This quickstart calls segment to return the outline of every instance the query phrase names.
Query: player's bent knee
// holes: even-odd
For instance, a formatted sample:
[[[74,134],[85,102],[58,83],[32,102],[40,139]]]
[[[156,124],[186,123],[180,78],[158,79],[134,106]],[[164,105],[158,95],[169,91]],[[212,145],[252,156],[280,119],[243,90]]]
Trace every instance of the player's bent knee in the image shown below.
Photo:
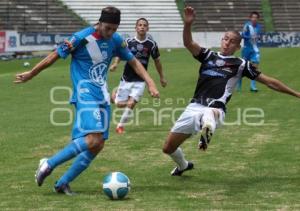
[[[127,102],[117,102],[116,105],[118,108],[123,108],[127,106]]]
[[[167,154],[171,154],[177,149],[174,150],[166,143],[165,143],[162,150],[163,152],[163,153]]]
[[[127,107],[130,107],[128,108],[133,109],[135,106],[136,102],[132,101],[130,101],[127,103]]]
[[[93,134],[88,134],[86,137],[87,144],[89,149],[95,151],[99,151],[97,150],[101,151],[101,150],[104,146],[104,141],[103,137],[101,133],[91,133]]]
[[[104,141],[101,141],[96,144],[91,147],[93,148],[89,148],[89,151],[95,155],[97,155],[104,147]]]

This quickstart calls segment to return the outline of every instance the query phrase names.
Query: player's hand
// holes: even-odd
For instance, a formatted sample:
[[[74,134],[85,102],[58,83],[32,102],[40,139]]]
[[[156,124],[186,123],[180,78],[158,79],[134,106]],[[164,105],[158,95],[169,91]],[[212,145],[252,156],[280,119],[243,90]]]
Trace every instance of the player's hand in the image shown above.
[[[16,74],[14,83],[24,83],[32,79],[34,76],[31,71],[27,71],[22,73]]]
[[[112,64],[109,69],[112,73],[113,72],[117,69],[117,64]]]
[[[159,92],[156,87],[155,85],[149,85],[148,88],[150,95],[155,98],[159,98]]]
[[[184,11],[184,20],[185,24],[192,24],[195,18],[196,14],[194,10],[194,8],[193,8],[189,6],[185,8]]]
[[[160,78],[160,82],[162,87],[166,87],[167,85],[167,80],[164,78]]]

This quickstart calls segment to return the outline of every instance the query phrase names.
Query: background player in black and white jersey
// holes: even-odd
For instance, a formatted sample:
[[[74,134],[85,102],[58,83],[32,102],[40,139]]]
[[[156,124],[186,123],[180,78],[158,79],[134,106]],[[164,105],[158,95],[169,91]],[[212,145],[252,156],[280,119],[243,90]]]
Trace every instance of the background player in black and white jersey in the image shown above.
[[[144,92],[145,86],[145,81],[138,75],[135,72],[130,65],[126,63],[122,77],[117,91],[112,93],[112,99],[118,107],[122,108],[126,107],[117,126],[116,132],[120,134],[124,132],[124,125],[129,119],[132,114],[133,109],[142,96]],[[160,77],[160,82],[163,88],[168,84],[164,76],[160,59],[160,55],[158,47],[155,41],[147,35],[149,28],[149,24],[146,18],[139,18],[136,22],[135,31],[136,29],[136,35],[134,38],[130,38],[126,41],[129,49],[142,64],[147,71],[150,55],[154,61],[156,69]],[[109,70],[114,71],[121,60],[117,57],[112,65]]]
[[[195,13],[193,7],[186,7],[184,11],[184,22],[183,39],[185,47],[191,52],[195,59],[202,63],[199,72],[199,77],[194,95],[192,101],[181,115],[171,130],[163,147],[163,152],[169,155],[176,162],[177,166],[170,174],[174,176],[181,176],[184,171],[193,169],[193,163],[187,161],[184,157],[182,150],[179,146],[189,137],[197,132],[201,131],[201,136],[198,147],[202,150],[206,150],[212,136],[218,124],[222,123],[225,116],[226,109],[226,105],[230,99],[236,84],[241,77],[246,76],[252,80],[256,80],[266,85],[273,90],[291,95],[300,98],[300,93],[290,88],[278,80],[268,76],[262,73],[253,65],[248,61],[232,55],[240,48],[241,36],[237,31],[227,31],[222,39],[220,52],[214,52],[208,49],[201,47],[193,41],[191,31],[191,26],[195,18]]]

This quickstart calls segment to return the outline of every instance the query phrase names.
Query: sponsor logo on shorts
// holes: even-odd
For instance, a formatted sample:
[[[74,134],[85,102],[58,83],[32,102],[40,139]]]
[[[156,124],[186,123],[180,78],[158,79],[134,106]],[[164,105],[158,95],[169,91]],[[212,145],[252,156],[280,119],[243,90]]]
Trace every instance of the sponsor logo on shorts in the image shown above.
[[[99,121],[101,120],[101,114],[99,109],[95,109],[93,113],[94,118]]]

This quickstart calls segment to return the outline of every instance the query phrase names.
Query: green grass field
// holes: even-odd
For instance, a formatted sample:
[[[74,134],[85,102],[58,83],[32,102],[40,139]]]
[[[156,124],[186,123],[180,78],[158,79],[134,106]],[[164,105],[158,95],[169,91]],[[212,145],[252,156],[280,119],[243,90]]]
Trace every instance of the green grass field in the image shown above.
[[[299,99],[273,92],[263,85],[258,85],[260,92],[255,94],[249,92],[249,80],[245,79],[242,93],[235,93],[228,106],[227,122],[235,122],[240,113],[249,108],[261,108],[264,112],[264,124],[260,126],[251,126],[244,124],[223,126],[217,130],[207,152],[199,152],[197,148],[198,136],[190,139],[182,146],[188,160],[193,161],[196,169],[179,178],[170,177],[169,172],[175,167],[170,158],[162,153],[161,148],[172,124],[171,118],[164,118],[160,125],[153,126],[153,116],[151,112],[140,113],[140,124],[128,126],[124,135],[117,135],[114,131],[115,125],[111,124],[111,134],[104,150],[95,160],[87,171],[71,184],[74,191],[78,191],[79,195],[70,197],[53,193],[52,188],[54,183],[68,167],[70,162],[57,168],[40,189],[34,182],[34,174],[40,158],[52,155],[68,143],[70,136],[71,126],[53,126],[50,122],[50,113],[52,109],[59,108],[71,109],[71,105],[57,105],[50,102],[50,89],[56,86],[70,86],[68,61],[60,61],[27,84],[17,85],[12,84],[15,73],[26,70],[22,65],[24,60],[0,62],[0,159],[1,163],[0,178],[0,210],[224,210],[300,210],[300,112]],[[163,108],[169,109],[184,108],[195,89],[199,64],[184,49],[168,52],[161,50],[163,64],[169,84],[167,88],[160,88],[161,101],[154,101],[145,93],[145,97],[149,103],[140,103],[137,108],[154,108],[157,112]],[[299,48],[282,49],[262,49],[262,60],[261,65],[263,72],[280,79],[293,88],[300,90],[300,73]],[[103,176],[112,171],[121,171],[127,174],[131,180],[132,190],[125,200],[111,201],[102,192],[101,183]],[[110,90],[118,84],[122,69],[121,66],[116,73],[109,73]],[[68,116],[65,111],[55,115],[55,121],[68,122]],[[67,91],[56,91],[55,100],[68,100]],[[151,63],[150,72],[157,82],[157,75]],[[178,97],[186,99],[186,103],[176,101]],[[31,64],[37,63],[38,59],[32,59]],[[248,122],[260,120],[252,118]],[[170,105],[170,98],[174,103]]]

